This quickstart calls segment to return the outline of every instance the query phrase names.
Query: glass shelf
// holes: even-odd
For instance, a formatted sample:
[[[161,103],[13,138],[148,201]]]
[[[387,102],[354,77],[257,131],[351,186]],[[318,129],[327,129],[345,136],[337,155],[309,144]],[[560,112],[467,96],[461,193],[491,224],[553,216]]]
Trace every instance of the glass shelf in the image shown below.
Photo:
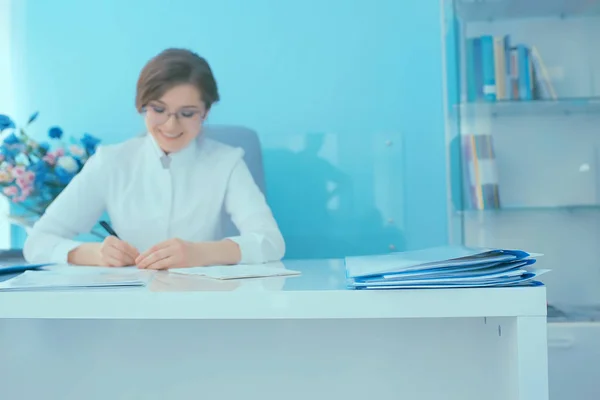
[[[543,213],[553,212],[557,213],[574,212],[600,212],[600,204],[596,205],[575,205],[551,207],[552,206],[544,207],[546,206],[534,207],[511,207],[491,209],[484,209],[480,210],[476,209],[471,209],[458,211],[458,213],[471,215],[484,214],[518,213],[530,213],[534,212]]]
[[[600,98],[596,97],[588,98],[570,98],[555,100],[508,101],[484,102],[461,103],[459,107],[461,114],[465,117],[510,117],[542,115],[563,116],[587,114],[600,114]]]
[[[588,16],[600,14],[600,0],[534,0],[530,1],[518,0],[456,0],[455,3],[457,15],[465,22],[486,21],[513,19],[519,19],[541,17],[559,17],[563,18],[575,16]]]
[[[547,321],[553,323],[585,322],[600,322],[600,306],[596,305],[564,305],[560,304],[558,305],[548,304]]]

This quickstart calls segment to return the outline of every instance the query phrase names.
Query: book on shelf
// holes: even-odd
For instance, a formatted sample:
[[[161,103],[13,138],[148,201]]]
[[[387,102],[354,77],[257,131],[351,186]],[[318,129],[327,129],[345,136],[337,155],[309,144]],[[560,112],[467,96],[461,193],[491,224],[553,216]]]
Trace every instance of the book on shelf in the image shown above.
[[[464,205],[465,209],[477,210],[494,209],[500,208],[500,196],[496,158],[494,150],[493,139],[492,135],[488,134],[461,134],[461,140],[463,169],[463,177],[465,194],[464,199]]]
[[[511,44],[509,35],[498,36],[485,35],[466,39],[466,83],[467,101],[472,102],[487,101],[485,102],[549,99],[558,99],[552,84],[546,67],[539,51],[535,46],[528,46],[524,44]]]

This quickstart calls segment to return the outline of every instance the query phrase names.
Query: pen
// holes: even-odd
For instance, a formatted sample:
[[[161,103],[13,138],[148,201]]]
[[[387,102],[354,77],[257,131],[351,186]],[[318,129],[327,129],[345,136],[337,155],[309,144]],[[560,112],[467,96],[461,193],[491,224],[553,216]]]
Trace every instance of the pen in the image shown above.
[[[119,238],[119,237],[116,233],[106,221],[100,221],[100,225],[111,235],[117,237],[115,238]]]

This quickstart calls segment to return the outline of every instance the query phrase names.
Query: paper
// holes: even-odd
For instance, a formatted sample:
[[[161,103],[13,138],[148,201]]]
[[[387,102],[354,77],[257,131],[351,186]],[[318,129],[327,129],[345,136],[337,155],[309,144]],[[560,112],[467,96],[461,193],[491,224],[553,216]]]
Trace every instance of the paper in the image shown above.
[[[85,274],[74,274],[62,273],[59,271],[27,271],[22,274],[9,280],[0,283],[0,291],[53,290],[88,288],[119,287],[124,287],[145,286],[148,281],[148,276],[134,272],[129,274],[105,272],[101,272]]]
[[[359,282],[355,282],[355,286],[375,286],[395,284],[396,283],[404,285],[421,284],[443,284],[470,283],[503,281],[508,282],[512,280],[511,278],[517,278],[536,270],[530,269],[513,269],[513,270],[490,274],[483,275],[469,276],[462,275],[460,276],[445,276],[439,277],[433,276],[421,278],[373,281]]]
[[[412,251],[373,256],[346,257],[345,262],[348,277],[352,278],[413,271],[426,270],[434,268],[447,268],[461,266],[490,265],[495,263],[525,259],[531,256],[529,253],[518,250],[489,249],[487,248],[479,249],[460,246],[446,246]]]
[[[226,280],[231,279],[260,278],[264,277],[287,276],[299,275],[300,271],[289,270],[284,267],[282,263],[269,263],[265,264],[227,265],[204,267],[196,267],[188,268],[170,269],[169,272],[173,273],[189,275],[197,275],[204,276],[209,278]]]
[[[147,273],[156,272],[155,270],[141,270],[134,266],[115,267],[99,266],[74,265],[66,264],[55,264],[42,268],[45,270],[59,272],[62,274],[67,274],[71,275],[78,274],[99,274],[103,273],[118,274]]]
[[[432,277],[439,279],[445,278],[489,276],[495,274],[507,272],[534,264],[536,260],[520,260],[518,261],[511,261],[504,263],[495,263],[491,265],[478,265],[471,267],[467,266],[459,267],[434,269],[408,272],[402,273],[387,274],[380,277],[370,277],[363,279],[358,278],[357,281],[374,282],[425,278]]]

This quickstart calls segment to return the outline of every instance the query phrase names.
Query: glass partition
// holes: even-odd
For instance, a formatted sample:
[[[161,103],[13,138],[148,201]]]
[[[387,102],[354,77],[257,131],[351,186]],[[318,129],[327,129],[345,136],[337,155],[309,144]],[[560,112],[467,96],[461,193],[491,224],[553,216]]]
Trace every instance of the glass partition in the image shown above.
[[[446,151],[443,108],[440,9],[436,2],[317,1],[277,2],[262,0],[236,3],[235,8],[223,2],[190,2],[183,8],[150,1],[142,10],[137,5],[115,0],[86,4],[73,0],[62,0],[60,8],[48,1],[17,1],[13,11],[14,82],[17,88],[16,106],[21,122],[35,110],[41,113],[30,133],[41,139],[51,125],[61,125],[67,135],[95,134],[106,144],[124,141],[144,131],[142,120],[133,107],[136,81],[144,62],[168,46],[187,47],[208,58],[220,86],[221,100],[209,115],[208,124],[242,126],[255,132],[260,145],[267,198],[287,240],[287,258],[336,258],[348,255],[382,253],[444,244],[448,241]],[[21,245],[25,236],[19,229],[13,237],[15,246]]]

